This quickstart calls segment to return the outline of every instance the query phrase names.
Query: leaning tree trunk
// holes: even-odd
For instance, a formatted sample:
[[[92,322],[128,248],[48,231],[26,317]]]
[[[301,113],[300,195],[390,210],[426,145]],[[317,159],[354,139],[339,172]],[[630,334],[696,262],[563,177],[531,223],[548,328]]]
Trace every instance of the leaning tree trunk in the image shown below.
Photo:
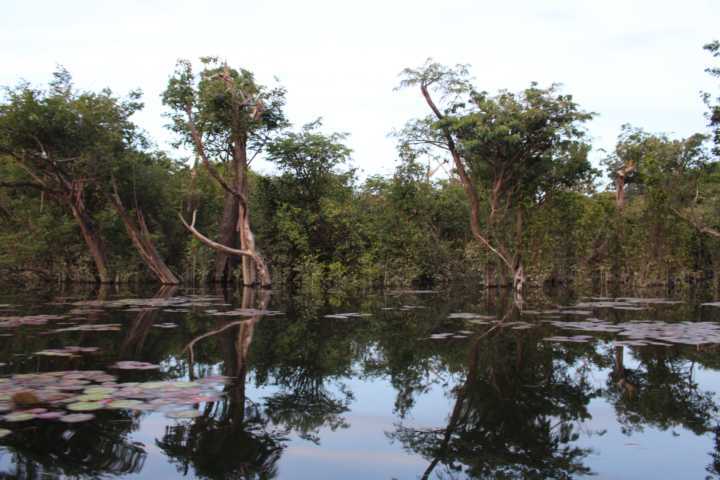
[[[162,284],[167,285],[176,285],[180,283],[175,274],[171,271],[158,252],[152,239],[143,214],[139,208],[136,209],[137,225],[133,222],[122,203],[117,192],[110,196],[110,200],[121,219],[131,240],[137,251],[147,266],[155,275]]]
[[[236,139],[234,149],[235,183],[235,189],[245,201],[238,202],[238,209],[236,229],[240,242],[240,249],[251,252],[255,255],[258,255],[256,249],[254,238],[250,225],[249,210],[247,203],[249,199],[248,170],[246,143],[246,139]],[[253,286],[257,284],[257,277],[256,272],[257,268],[253,256],[242,256],[242,265],[243,285],[248,286]]]
[[[82,203],[76,203],[70,202],[70,209],[80,228],[81,233],[95,264],[97,272],[97,278],[100,283],[112,283],[113,281],[109,268],[104,243],[96,230],[93,222],[91,218],[87,213]]]

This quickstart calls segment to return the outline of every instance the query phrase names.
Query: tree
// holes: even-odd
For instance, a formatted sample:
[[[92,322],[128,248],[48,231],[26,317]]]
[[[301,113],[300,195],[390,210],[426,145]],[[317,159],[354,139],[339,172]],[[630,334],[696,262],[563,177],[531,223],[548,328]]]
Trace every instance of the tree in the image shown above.
[[[120,216],[139,254],[162,283],[175,284],[179,282],[158,253],[139,205],[135,203],[135,222],[128,213],[117,188],[115,173],[142,155],[147,143],[130,118],[142,105],[139,92],[131,92],[127,99],[118,99],[107,88],[99,93],[75,91],[70,74],[62,68],[54,73],[54,79],[45,91],[32,88],[26,83],[6,90],[6,102],[0,105],[0,152],[10,157],[26,173],[26,181],[1,183],[4,187],[37,189],[67,209],[76,221],[95,264],[99,282],[108,283],[114,281],[108,261],[106,246],[92,213],[109,201]]]
[[[346,225],[333,213],[337,208],[342,209],[351,205],[353,198],[354,169],[348,167],[351,151],[344,143],[348,135],[339,133],[324,134],[319,130],[322,123],[318,120],[302,127],[299,132],[287,132],[268,145],[266,158],[276,164],[281,174],[277,176],[260,179],[262,191],[262,207],[266,217],[272,218],[264,232],[264,236],[274,247],[273,263],[289,268],[288,280],[292,283],[296,273],[309,262],[325,267],[338,260],[350,265],[353,261],[343,254],[341,246],[356,235],[358,226]]]
[[[225,192],[225,204],[220,229],[220,242],[214,242],[198,231],[192,223],[183,222],[195,237],[216,251],[215,281],[228,281],[230,270],[228,256],[242,257],[243,284],[248,285],[270,285],[270,274],[263,258],[256,247],[250,222],[248,173],[251,162],[262,152],[274,132],[288,125],[282,113],[285,92],[282,88],[269,89],[256,83],[252,73],[244,69],[234,70],[213,57],[201,58],[204,68],[197,76],[193,71],[191,62],[179,59],[174,75],[170,78],[162,100],[170,109],[171,129],[179,135],[179,143],[191,146],[206,169]]]
[[[432,114],[427,117],[409,122],[401,136],[405,144],[425,154],[439,148],[449,152],[470,204],[470,225],[473,236],[499,259],[513,277],[512,284],[516,291],[521,291],[526,280],[522,256],[523,249],[524,219],[556,191],[577,188],[590,183],[594,172],[586,156],[590,148],[585,141],[581,124],[592,118],[592,114],[582,111],[569,95],[558,94],[556,85],[543,90],[534,84],[518,94],[502,91],[495,96],[476,90],[469,82],[467,66],[447,67],[429,61],[419,69],[404,69],[401,87],[418,86]]]

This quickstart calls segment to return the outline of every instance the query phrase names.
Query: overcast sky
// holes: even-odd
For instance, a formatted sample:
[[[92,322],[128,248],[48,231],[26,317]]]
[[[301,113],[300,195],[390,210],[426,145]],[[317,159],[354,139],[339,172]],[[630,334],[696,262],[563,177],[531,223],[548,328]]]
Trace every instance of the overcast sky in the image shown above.
[[[145,93],[146,109],[135,118],[163,148],[171,149],[159,97],[177,59],[213,55],[253,71],[261,82],[272,84],[275,76],[288,90],[287,112],[297,127],[322,115],[327,131],[349,132],[354,165],[368,174],[391,174],[396,158],[394,141],[386,136],[410,118],[427,113],[418,91],[393,92],[402,68],[418,66],[428,57],[445,64],[470,63],[478,88],[492,92],[502,88],[518,91],[534,80],[544,86],[557,81],[586,109],[600,114],[589,126],[595,149],[612,147],[623,122],[653,131],[685,136],[705,129],[704,108],[698,93],[703,90],[719,93],[720,87],[703,71],[712,61],[702,45],[720,36],[720,1],[716,0],[583,0],[427,1],[421,0],[307,1],[64,0],[3,0],[0,4],[0,85],[13,85],[23,78],[35,84],[45,84],[58,63],[68,68],[80,88],[97,89],[108,87],[121,94],[139,86]]]

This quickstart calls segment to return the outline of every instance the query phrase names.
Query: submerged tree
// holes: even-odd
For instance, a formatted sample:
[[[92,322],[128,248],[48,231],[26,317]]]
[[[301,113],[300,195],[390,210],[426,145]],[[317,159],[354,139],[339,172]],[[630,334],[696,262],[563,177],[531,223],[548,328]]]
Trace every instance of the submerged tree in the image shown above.
[[[252,73],[243,69],[232,69],[213,57],[204,57],[203,69],[199,74],[195,74],[189,61],[180,59],[163,95],[163,101],[171,110],[172,130],[180,136],[179,144],[191,146],[204,166],[225,192],[224,210],[220,226],[220,242],[214,242],[195,229],[194,223],[184,224],[199,240],[216,251],[215,280],[223,282],[229,280],[230,268],[229,256],[241,257],[244,285],[270,285],[270,274],[262,255],[258,252],[251,227],[248,201],[250,192],[248,173],[251,162],[261,153],[275,131],[287,125],[282,111],[285,90],[279,88],[269,89],[257,83]]]
[[[496,97],[477,90],[470,84],[466,65],[449,68],[429,61],[419,69],[404,69],[401,87],[419,87],[432,115],[409,122],[402,134],[402,141],[409,147],[428,154],[438,148],[450,152],[456,172],[463,186],[471,208],[470,223],[473,236],[497,257],[512,276],[513,289],[520,292],[526,280],[523,259],[525,219],[534,209],[543,205],[548,197],[558,190],[582,187],[590,182],[594,172],[587,158],[589,148],[580,125],[591,118],[592,114],[582,111],[570,96],[558,93],[555,85],[543,90],[534,84],[518,94],[502,91]]]
[[[148,144],[130,118],[142,105],[139,92],[132,92],[127,99],[118,99],[107,88],[99,93],[76,91],[73,87],[70,74],[64,69],[58,69],[48,90],[37,90],[24,83],[7,90],[5,102],[0,105],[0,152],[11,158],[26,175],[25,180],[0,183],[4,187],[36,189],[68,210],[78,225],[95,265],[99,281],[105,284],[114,281],[105,244],[92,213],[109,202],[120,216],[129,235],[142,259],[162,283],[175,284],[179,282],[167,266],[156,249],[140,205],[135,202],[135,220],[128,212],[121,198],[115,175],[125,165],[135,162]]]

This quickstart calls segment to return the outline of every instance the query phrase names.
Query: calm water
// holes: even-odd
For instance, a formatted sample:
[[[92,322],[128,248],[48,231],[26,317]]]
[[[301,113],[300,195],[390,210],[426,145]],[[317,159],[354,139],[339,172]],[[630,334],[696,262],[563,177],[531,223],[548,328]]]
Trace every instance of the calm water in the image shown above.
[[[0,430],[0,478],[252,478],[313,479],[514,478],[682,479],[720,477],[720,354],[720,306],[711,305],[712,295],[682,294],[670,299],[656,292],[635,292],[627,297],[551,296],[534,291],[521,312],[499,293],[463,291],[369,293],[358,298],[335,295],[290,297],[280,292],[163,289],[145,294],[111,291],[0,292]]]

